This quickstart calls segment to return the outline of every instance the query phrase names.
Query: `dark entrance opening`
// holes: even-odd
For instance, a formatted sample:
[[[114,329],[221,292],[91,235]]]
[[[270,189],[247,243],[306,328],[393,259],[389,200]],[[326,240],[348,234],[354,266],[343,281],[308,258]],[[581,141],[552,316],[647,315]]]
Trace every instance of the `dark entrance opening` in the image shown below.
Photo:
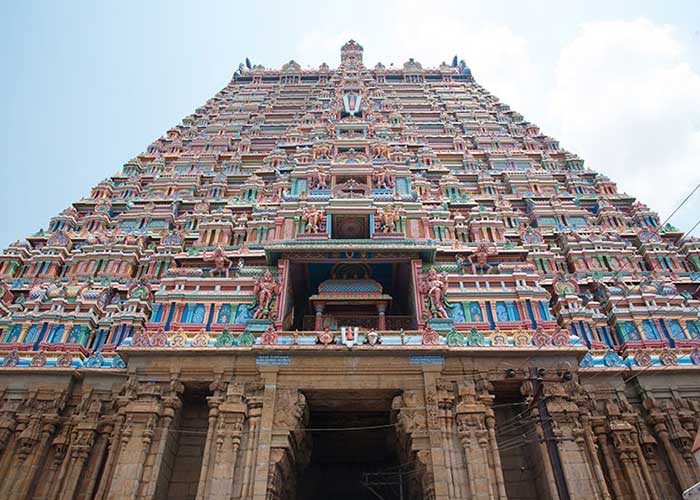
[[[159,483],[156,494],[156,498],[165,498],[179,500],[194,500],[196,497],[208,426],[208,418],[209,410],[206,397],[210,394],[206,387],[187,387],[182,397],[182,406],[175,419],[171,430],[165,437],[168,441],[163,459],[163,482]]]
[[[405,481],[406,471],[399,462],[395,428],[391,422],[391,402],[397,391],[341,391],[324,390],[305,392],[310,409],[309,433],[311,434],[312,448],[310,463],[302,473],[298,500],[375,500],[379,497],[388,500],[396,499],[407,498]],[[405,484],[398,484],[401,479]]]
[[[515,394],[503,394],[496,397],[495,402],[496,434],[507,496],[509,499],[524,500],[534,500],[546,497],[546,492],[541,488],[545,483],[543,466],[544,462],[540,452],[538,437],[532,422],[528,417],[528,407],[523,397]]]

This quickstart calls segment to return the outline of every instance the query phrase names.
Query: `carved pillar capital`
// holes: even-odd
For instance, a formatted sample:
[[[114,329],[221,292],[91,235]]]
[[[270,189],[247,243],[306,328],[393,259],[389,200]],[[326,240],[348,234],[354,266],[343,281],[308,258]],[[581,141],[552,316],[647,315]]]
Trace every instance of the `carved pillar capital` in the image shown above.
[[[495,415],[492,407],[494,398],[492,384],[485,378],[467,378],[457,384],[454,410],[455,424],[464,455],[464,460],[467,470],[468,494],[473,498],[506,498],[505,486],[496,437]]]

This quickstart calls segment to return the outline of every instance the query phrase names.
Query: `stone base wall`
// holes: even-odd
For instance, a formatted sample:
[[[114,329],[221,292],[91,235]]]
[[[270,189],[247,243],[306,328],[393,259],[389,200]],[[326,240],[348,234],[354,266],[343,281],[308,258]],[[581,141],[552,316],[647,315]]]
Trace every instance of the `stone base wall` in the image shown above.
[[[648,370],[635,375],[586,370],[570,371],[577,363],[553,356],[519,359],[461,355],[416,359],[403,354],[366,355],[342,351],[292,356],[278,364],[263,362],[254,353],[239,355],[194,354],[182,355],[131,352],[127,371],[0,368],[0,498],[72,499],[221,498],[268,500],[296,499],[303,473],[313,452],[312,433],[307,432],[310,408],[304,391],[353,391],[361,397],[380,390],[392,394],[391,421],[395,429],[401,463],[410,465],[405,494],[406,499],[532,499],[536,498],[635,499],[679,498],[680,491],[700,480],[700,469],[690,450],[700,422],[700,385],[691,370]]]

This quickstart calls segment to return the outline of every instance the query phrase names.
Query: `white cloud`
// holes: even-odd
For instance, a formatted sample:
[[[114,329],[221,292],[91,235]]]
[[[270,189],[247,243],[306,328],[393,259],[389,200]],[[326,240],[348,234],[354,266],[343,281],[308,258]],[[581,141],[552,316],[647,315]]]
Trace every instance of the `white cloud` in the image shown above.
[[[508,25],[491,19],[487,12],[481,10],[480,4],[471,4],[467,10],[462,2],[441,2],[439,8],[425,9],[425,2],[402,2],[397,11],[396,22],[392,24],[393,40],[400,40],[399,53],[404,56],[402,63],[409,57],[413,57],[425,66],[435,67],[443,61],[449,62],[455,53],[472,68],[478,83],[516,109],[532,102],[534,90],[538,88],[539,77],[531,56],[531,50],[525,37],[518,34]]]
[[[439,8],[426,9],[424,3],[413,0],[377,4],[373,16],[392,21],[382,25],[381,32],[364,27],[349,31],[344,27],[338,31],[332,24],[306,32],[299,43],[297,51],[326,61],[333,67],[339,63],[339,46],[352,37],[365,47],[365,66],[372,67],[378,62],[399,67],[411,57],[426,67],[436,67],[443,61],[449,63],[455,54],[473,69],[478,82],[515,109],[520,109],[524,106],[533,107],[541,101],[535,99],[539,76],[535,65],[530,56],[530,50],[526,38],[514,32],[508,25],[490,20],[488,15],[480,9],[480,3],[467,6],[461,2],[450,0],[439,2]]]
[[[646,19],[627,22],[598,22],[584,25],[574,40],[561,49],[551,101],[551,118],[555,128],[552,132],[567,146],[579,153],[592,169],[606,173],[625,191],[639,198],[666,218],[700,179],[700,76],[685,62],[683,48],[671,27],[656,25]],[[696,195],[689,204],[672,219],[671,223],[687,230],[695,221],[700,208],[700,195]]]
[[[297,50],[298,53],[304,55],[313,54],[317,60],[310,62],[303,60],[297,61],[305,68],[309,66],[317,67],[323,62],[327,63],[331,68],[337,67],[340,61],[340,47],[352,38],[362,43],[363,37],[361,33],[347,31],[337,32],[326,32],[318,29],[305,31],[302,35]]]
[[[408,1],[378,6],[380,17],[393,19],[380,33],[368,28],[365,33],[335,30],[330,26],[306,33],[298,48],[299,53],[319,55],[333,67],[338,63],[340,46],[351,37],[365,46],[365,64],[371,67],[378,61],[400,67],[410,56],[427,66],[436,66],[456,54],[467,61],[479,83],[529,120],[539,124],[545,133],[559,139],[564,147],[580,155],[588,166],[609,176],[624,191],[638,198],[666,217],[700,179],[700,77],[687,62],[689,58],[672,27],[653,23],[647,20],[594,22],[581,25],[573,40],[563,46],[534,46],[529,38],[473,5],[467,12],[458,2],[441,3],[441,8],[426,10],[421,2]],[[700,210],[699,193],[670,222],[686,230],[694,223]],[[555,68],[545,62],[547,58],[558,62]]]

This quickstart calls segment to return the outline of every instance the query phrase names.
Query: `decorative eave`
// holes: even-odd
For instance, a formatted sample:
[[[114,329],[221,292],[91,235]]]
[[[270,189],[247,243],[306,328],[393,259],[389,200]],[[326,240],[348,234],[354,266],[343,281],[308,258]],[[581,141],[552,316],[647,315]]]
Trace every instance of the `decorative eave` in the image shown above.
[[[400,240],[364,239],[358,240],[334,239],[332,240],[287,240],[265,245],[265,255],[268,265],[276,265],[279,258],[292,255],[297,259],[303,259],[304,254],[308,254],[309,258],[318,258],[319,253],[323,253],[327,259],[349,259],[349,254],[359,253],[361,257],[357,260],[371,259],[375,262],[381,260],[382,254],[390,253],[393,261],[399,254],[407,259],[419,259],[425,262],[433,262],[437,247],[426,240]]]

